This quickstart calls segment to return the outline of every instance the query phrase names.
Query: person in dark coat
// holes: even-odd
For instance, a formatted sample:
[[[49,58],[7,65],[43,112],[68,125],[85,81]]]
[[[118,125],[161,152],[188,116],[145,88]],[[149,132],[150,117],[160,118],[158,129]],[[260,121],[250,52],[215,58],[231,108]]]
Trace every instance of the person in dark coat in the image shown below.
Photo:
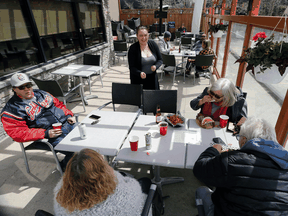
[[[253,216],[276,215],[288,215],[288,151],[279,144],[276,139],[275,130],[263,119],[253,117],[247,119],[241,128],[239,135],[236,135],[239,142],[240,150],[222,152],[222,145],[216,144],[212,147],[207,148],[199,157],[194,166],[193,171],[195,177],[207,185],[217,188],[213,190],[205,186],[199,187],[196,191],[196,199],[198,203],[203,202],[205,215],[214,216],[238,216],[249,215]]]
[[[229,115],[229,121],[234,123],[238,125],[238,126],[242,125],[245,121],[247,117],[247,103],[241,89],[237,87],[235,87],[233,83],[229,80],[225,78],[220,78],[209,87],[205,88],[203,92],[196,98],[191,101],[190,105],[193,110],[201,109],[200,112],[201,116],[207,117],[211,117],[212,119],[218,123],[220,119],[220,115]]]
[[[149,36],[147,28],[143,26],[139,26],[137,30],[137,36],[138,42],[137,42],[130,46],[128,53],[128,60],[130,72],[130,76],[131,84],[143,84],[143,89],[160,90],[159,86],[158,77],[156,71],[163,63],[162,57],[158,45],[152,40],[148,40]]]

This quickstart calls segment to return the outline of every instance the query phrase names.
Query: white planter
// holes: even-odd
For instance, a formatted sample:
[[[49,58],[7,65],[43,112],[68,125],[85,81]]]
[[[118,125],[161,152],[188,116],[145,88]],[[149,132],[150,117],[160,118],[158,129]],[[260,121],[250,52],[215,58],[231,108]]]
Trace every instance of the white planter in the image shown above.
[[[223,37],[221,36],[225,33],[221,30],[217,31],[219,32],[213,33],[212,33],[214,38],[218,38]]]
[[[278,68],[274,63],[271,68],[266,69],[264,72],[260,72],[260,67],[256,67],[254,68],[254,72],[256,80],[263,83],[274,84],[280,83],[288,73],[288,69],[286,68],[285,72],[281,77],[280,71],[279,73]]]

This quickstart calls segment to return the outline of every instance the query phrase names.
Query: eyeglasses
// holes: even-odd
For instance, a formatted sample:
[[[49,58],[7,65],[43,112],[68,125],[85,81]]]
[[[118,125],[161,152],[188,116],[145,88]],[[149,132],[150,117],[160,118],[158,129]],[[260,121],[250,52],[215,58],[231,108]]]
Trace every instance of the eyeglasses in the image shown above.
[[[20,87],[16,87],[20,90],[24,90],[27,86],[28,89],[32,87],[34,85],[31,83],[27,83],[27,84],[19,86]]]
[[[212,96],[213,96],[218,99],[222,98],[224,95],[220,96],[216,94],[212,91],[211,90],[209,94]]]
[[[235,134],[236,139],[239,141],[242,136],[243,138],[243,135],[241,135],[237,134],[236,136]]]

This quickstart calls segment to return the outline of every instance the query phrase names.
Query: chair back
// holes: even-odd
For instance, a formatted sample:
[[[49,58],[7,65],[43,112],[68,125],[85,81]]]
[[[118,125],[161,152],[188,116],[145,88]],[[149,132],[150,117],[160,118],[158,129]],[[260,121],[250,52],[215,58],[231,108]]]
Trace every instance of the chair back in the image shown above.
[[[50,93],[51,94],[55,97],[63,97],[64,95],[62,89],[57,80],[42,80],[32,77],[30,78],[35,82],[39,89]]]
[[[156,109],[157,105],[160,105],[161,112],[168,113],[176,113],[177,111],[177,90],[143,90],[143,98],[142,96],[143,102],[143,113],[146,114],[152,112],[152,113],[156,113]]]
[[[119,52],[127,51],[127,43],[125,42],[114,42],[114,51]]]
[[[85,65],[91,65],[100,66],[100,55],[84,54],[83,63]]]
[[[142,105],[142,93],[143,89],[142,85],[138,84],[134,84],[116,83],[112,83],[112,102],[114,111],[115,111],[115,107],[114,104],[121,104],[134,105],[139,107],[139,109]]]
[[[181,32],[177,31],[175,33],[176,38],[180,38],[181,36]]]
[[[191,45],[191,37],[181,37],[181,45]]]
[[[162,53],[161,53],[163,61],[163,64],[166,66],[171,66],[175,67],[176,66],[176,62],[175,57],[174,55],[170,55]]]
[[[196,55],[195,63],[196,67],[208,66],[208,67],[212,65],[213,61],[214,55]]]

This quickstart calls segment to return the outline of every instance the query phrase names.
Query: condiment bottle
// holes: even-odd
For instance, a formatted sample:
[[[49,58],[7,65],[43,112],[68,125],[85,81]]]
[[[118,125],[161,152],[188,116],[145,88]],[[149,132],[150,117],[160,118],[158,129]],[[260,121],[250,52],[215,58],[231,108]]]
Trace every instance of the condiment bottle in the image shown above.
[[[157,123],[161,122],[161,118],[160,105],[157,105],[156,110],[156,123],[159,124]]]
[[[181,45],[179,45],[179,54],[181,51]]]

